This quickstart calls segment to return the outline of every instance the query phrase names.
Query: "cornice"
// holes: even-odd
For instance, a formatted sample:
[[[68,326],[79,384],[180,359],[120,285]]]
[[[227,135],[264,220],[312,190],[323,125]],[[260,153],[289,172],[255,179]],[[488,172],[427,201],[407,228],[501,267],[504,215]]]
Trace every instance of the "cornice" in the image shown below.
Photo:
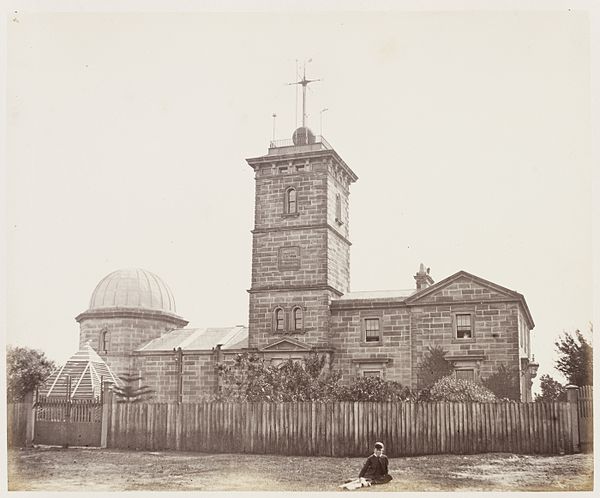
[[[279,232],[291,230],[304,230],[325,229],[329,229],[336,235],[344,242],[350,246],[353,245],[347,238],[340,234],[338,230],[329,223],[322,223],[324,224],[300,225],[290,225],[288,226],[274,227],[256,228],[250,231],[253,234],[259,234],[264,233]]]
[[[186,326],[189,322],[181,317],[177,315],[159,310],[153,310],[129,308],[117,307],[112,308],[89,309],[75,317],[77,323],[87,319],[106,318],[132,318],[155,319],[165,320],[166,321],[175,324],[180,327]]]

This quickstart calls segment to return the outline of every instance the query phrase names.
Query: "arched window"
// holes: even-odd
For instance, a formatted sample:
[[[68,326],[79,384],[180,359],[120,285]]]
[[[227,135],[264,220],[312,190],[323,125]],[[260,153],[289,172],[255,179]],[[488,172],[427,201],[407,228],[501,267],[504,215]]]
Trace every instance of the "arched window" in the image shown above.
[[[294,330],[299,331],[303,330],[303,312],[302,308],[298,307],[295,307],[292,312],[292,319]]]
[[[274,310],[274,327],[275,331],[284,331],[285,327],[285,314],[283,309],[279,307]]]
[[[104,329],[101,333],[100,344],[100,350],[103,351],[108,351],[109,347],[109,342],[110,338],[108,330]]]
[[[295,188],[289,187],[285,193],[285,214],[293,214],[297,213],[297,193]]]

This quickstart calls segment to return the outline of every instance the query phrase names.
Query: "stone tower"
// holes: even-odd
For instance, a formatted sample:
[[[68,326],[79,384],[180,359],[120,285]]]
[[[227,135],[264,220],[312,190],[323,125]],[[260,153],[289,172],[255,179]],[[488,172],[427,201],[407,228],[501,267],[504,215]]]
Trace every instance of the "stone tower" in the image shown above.
[[[255,171],[255,223],[253,232],[252,271],[249,310],[249,347],[274,358],[282,352],[288,352],[282,357],[300,357],[311,348],[326,349],[330,348],[329,325],[331,299],[348,292],[350,275],[349,206],[349,186],[358,178],[325,139],[314,135],[307,127],[300,127],[294,132],[292,140],[271,142],[267,155],[246,160]]]

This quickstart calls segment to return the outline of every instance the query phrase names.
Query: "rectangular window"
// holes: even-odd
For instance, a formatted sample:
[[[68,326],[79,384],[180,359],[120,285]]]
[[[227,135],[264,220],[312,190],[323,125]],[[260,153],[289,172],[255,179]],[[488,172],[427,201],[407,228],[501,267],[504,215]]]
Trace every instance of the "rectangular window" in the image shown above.
[[[455,314],[456,332],[456,337],[460,339],[473,338],[472,321],[472,314]]]
[[[287,167],[279,167],[279,172],[280,174],[284,174],[287,173],[288,169]]]
[[[380,326],[380,322],[379,318],[366,318],[365,321],[365,342],[380,342],[381,340]]]
[[[460,380],[465,380],[474,381],[475,379],[474,370],[472,369],[465,369],[461,370],[456,370],[455,373],[456,378]]]
[[[363,376],[366,377],[381,377],[381,371],[379,370],[364,370],[363,372]]]
[[[339,223],[340,225],[342,222],[342,213],[341,198],[340,194],[336,194],[336,208],[335,221]]]

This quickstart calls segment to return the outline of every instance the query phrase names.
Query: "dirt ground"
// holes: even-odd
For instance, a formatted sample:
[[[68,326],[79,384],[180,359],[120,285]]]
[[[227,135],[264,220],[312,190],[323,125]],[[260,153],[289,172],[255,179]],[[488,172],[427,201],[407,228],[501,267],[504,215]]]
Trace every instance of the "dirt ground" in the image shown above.
[[[356,477],[363,463],[363,458],[296,457],[265,455],[185,453],[181,452],[138,452],[100,449],[60,448],[41,447],[36,449],[9,450],[8,455],[8,489],[28,491],[168,491],[341,491],[338,486],[347,479]],[[389,484],[356,490],[355,493],[386,491],[572,491],[593,489],[593,456],[584,454],[546,457],[505,454],[485,454],[481,455],[439,455],[390,459],[389,469],[394,481]]]

